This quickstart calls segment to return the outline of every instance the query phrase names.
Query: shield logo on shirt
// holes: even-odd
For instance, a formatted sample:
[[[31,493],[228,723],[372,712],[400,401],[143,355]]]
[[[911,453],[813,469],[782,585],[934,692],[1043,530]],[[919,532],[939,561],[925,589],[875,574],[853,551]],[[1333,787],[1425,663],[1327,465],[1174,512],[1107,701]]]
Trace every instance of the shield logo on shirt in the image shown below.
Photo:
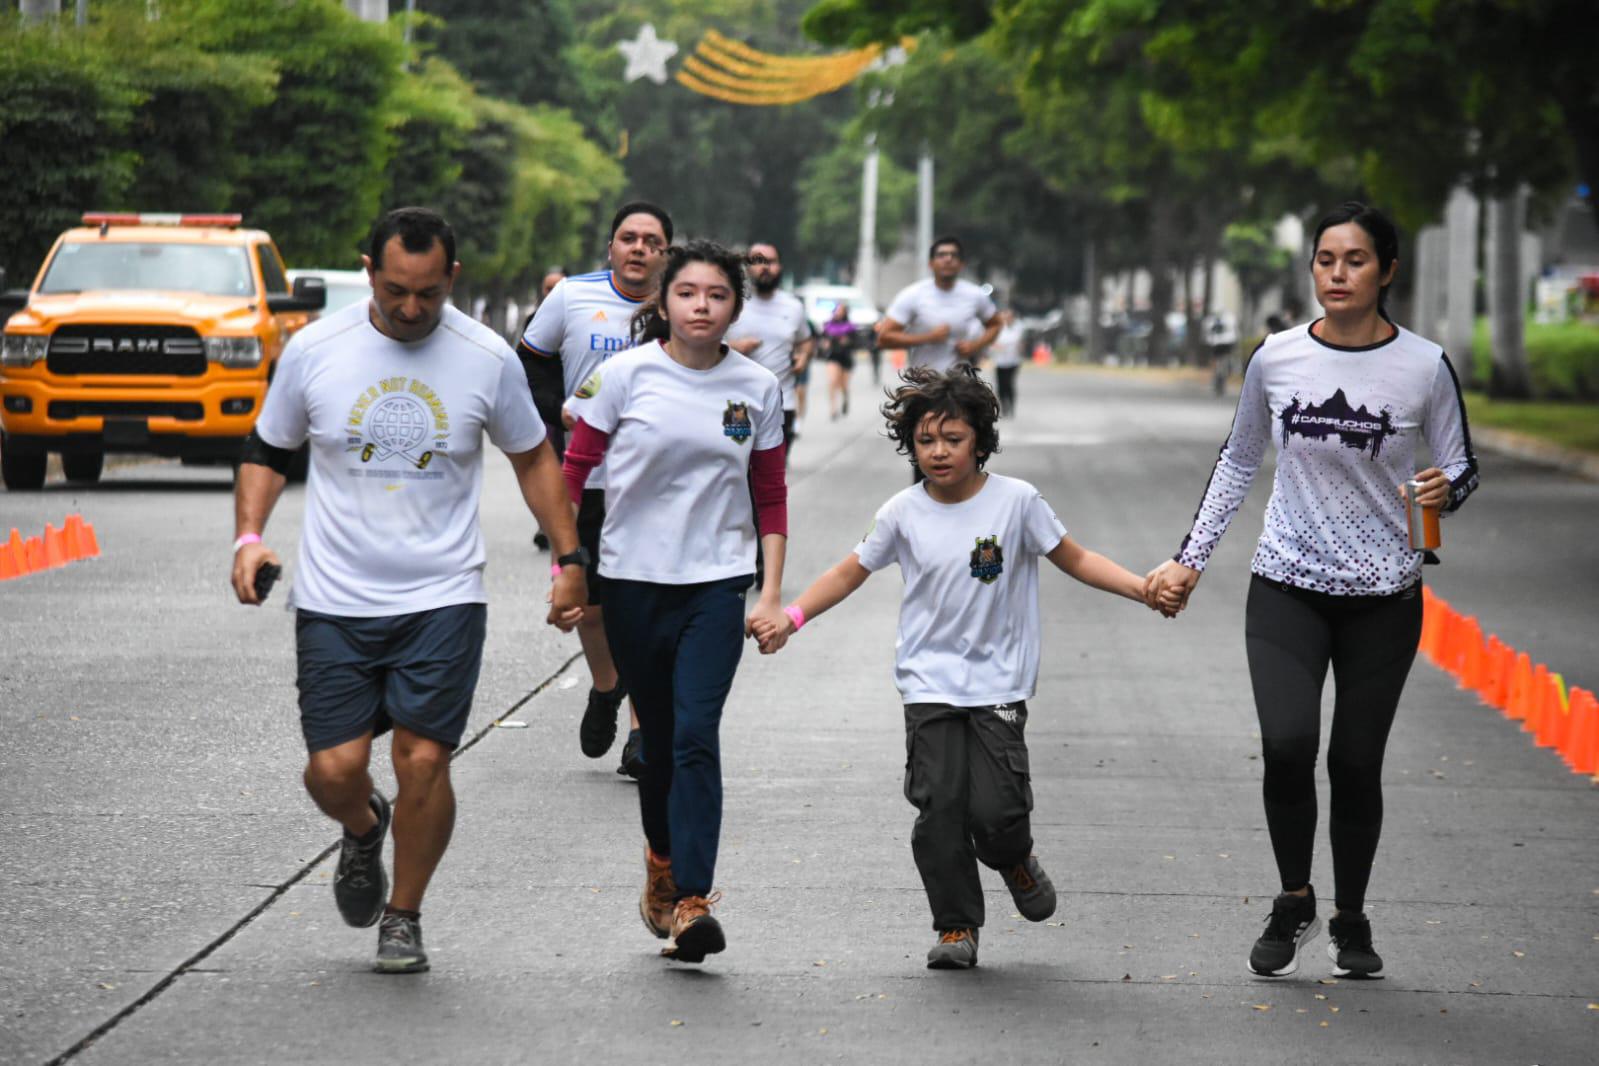
[[[577,399],[589,399],[595,396],[600,391],[602,378],[600,372],[596,371],[578,387],[574,394]]]
[[[728,400],[722,419],[724,435],[741,445],[751,438],[753,431],[752,423],[749,415],[747,402]]]
[[[1003,551],[997,540],[997,535],[986,537],[978,537],[970,558],[971,576],[985,584],[992,584],[1003,573]]]

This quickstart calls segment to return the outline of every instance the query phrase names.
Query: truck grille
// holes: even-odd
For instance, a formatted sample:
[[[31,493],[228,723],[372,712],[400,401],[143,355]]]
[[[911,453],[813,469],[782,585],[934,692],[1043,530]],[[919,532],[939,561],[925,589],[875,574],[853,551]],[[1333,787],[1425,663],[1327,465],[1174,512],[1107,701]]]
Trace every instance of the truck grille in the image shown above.
[[[203,341],[193,328],[175,326],[71,324],[60,326],[51,337],[47,358],[48,371],[58,375],[157,375],[200,376],[206,372],[207,364]]]
[[[200,421],[203,417],[203,405],[198,402],[121,401],[57,401],[48,404],[48,417],[53,420],[70,420],[82,417],[130,418],[167,417],[185,421]]]

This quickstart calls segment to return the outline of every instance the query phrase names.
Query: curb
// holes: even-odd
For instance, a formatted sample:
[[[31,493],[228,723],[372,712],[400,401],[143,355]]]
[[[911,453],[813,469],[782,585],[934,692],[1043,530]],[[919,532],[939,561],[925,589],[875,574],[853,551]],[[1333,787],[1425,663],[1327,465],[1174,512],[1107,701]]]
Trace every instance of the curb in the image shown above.
[[[1532,463],[1567,472],[1590,480],[1599,481],[1599,455],[1566,447],[1518,432],[1490,427],[1473,427],[1472,438],[1482,448]]]

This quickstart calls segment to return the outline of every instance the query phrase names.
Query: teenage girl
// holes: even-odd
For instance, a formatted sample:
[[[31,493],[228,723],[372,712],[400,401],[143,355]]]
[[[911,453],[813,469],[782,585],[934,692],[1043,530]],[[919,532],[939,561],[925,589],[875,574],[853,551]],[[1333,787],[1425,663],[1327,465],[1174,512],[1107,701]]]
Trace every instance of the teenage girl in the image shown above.
[[[1392,223],[1375,209],[1350,201],[1325,216],[1316,227],[1310,266],[1324,318],[1268,335],[1248,364],[1235,419],[1191,528],[1176,557],[1151,573],[1150,596],[1175,590],[1185,602],[1249,488],[1268,447],[1277,441],[1278,460],[1264,528],[1253,559],[1245,622],[1247,653],[1263,746],[1265,815],[1283,889],[1247,962],[1251,973],[1272,978],[1296,972],[1300,948],[1320,930],[1310,871],[1318,813],[1314,773],[1319,748],[1321,693],[1330,665],[1337,688],[1327,758],[1335,899],[1328,949],[1336,976],[1376,978],[1383,972],[1363,905],[1383,819],[1381,773],[1387,740],[1421,632],[1421,566],[1437,558],[1409,546],[1402,483],[1420,481],[1419,503],[1453,512],[1477,486],[1478,474],[1456,376],[1442,348],[1393,323],[1383,305],[1397,269],[1398,235]],[[1424,442],[1434,464],[1416,474],[1416,447]]]
[[[765,557],[766,583],[748,625],[781,619],[780,595],[787,531],[781,387],[770,371],[729,351],[722,339],[743,306],[744,278],[740,257],[708,240],[670,249],[657,296],[633,320],[637,347],[610,359],[580,388],[569,405],[576,419],[563,466],[569,490],[577,501],[590,470],[604,458],[608,472],[599,570],[609,583],[605,633],[636,703],[642,735],[641,813],[646,842],[646,881],[639,906],[650,932],[673,941],[662,954],[693,963],[725,948],[724,930],[710,912],[722,809],[719,724],[746,636],[745,595],[755,573],[757,518]]]
[[[1029,816],[1033,802],[1024,732],[1039,667],[1038,557],[1087,585],[1134,600],[1145,600],[1145,580],[1074,541],[1035,487],[1025,481],[985,472],[985,463],[998,447],[996,397],[969,364],[945,371],[913,366],[883,409],[889,436],[926,476],[924,481],[900,492],[882,507],[858,548],[814,582],[782,615],[757,619],[753,628],[763,653],[775,652],[804,624],[846,599],[875,571],[898,562],[905,581],[897,644],[896,680],[903,701],[907,735],[906,797],[918,810],[911,843],[939,937],[927,956],[929,968],[963,969],[976,965],[978,932],[985,920],[977,862],[999,871],[1022,916],[1041,922],[1056,910],[1055,890],[1033,853]]]

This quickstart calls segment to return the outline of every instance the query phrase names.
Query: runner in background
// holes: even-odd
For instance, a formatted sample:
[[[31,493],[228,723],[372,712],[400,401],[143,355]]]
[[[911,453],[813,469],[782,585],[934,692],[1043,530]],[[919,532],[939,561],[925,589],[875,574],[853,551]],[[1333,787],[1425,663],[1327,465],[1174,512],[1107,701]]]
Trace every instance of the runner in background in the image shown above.
[[[849,389],[850,379],[855,363],[856,330],[849,318],[849,305],[842,302],[835,306],[822,331],[829,377],[828,394],[830,420],[849,414]]]
[[[564,404],[610,358],[632,346],[630,320],[654,288],[673,237],[670,215],[656,205],[640,201],[623,205],[613,216],[607,253],[610,269],[559,280],[537,310],[518,347],[535,403],[561,453],[570,419]],[[607,644],[603,616],[605,584],[597,569],[605,504],[604,467],[595,470],[580,503],[577,533],[589,557],[588,588],[589,604],[578,630],[592,681],[579,733],[581,751],[590,758],[601,758],[615,742],[618,710],[626,694],[625,678],[619,675]],[[634,717],[617,772],[638,778],[638,733]]]
[[[993,364],[995,372],[1001,417],[1014,417],[1016,406],[1016,379],[1024,358],[1025,333],[1017,321],[1013,310],[1007,309],[1001,312],[1002,327],[993,347]]]
[[[995,304],[980,286],[959,277],[965,262],[962,244],[956,237],[939,237],[929,250],[931,277],[909,285],[896,296],[880,325],[879,338],[882,346],[907,349],[907,366],[929,366],[942,372],[960,361],[973,361],[997,338],[1001,323]],[[982,330],[974,336],[967,336],[978,323]]]
[[[783,427],[785,451],[790,449],[794,435],[797,400],[795,381],[797,370],[808,366],[814,345],[803,305],[798,298],[780,288],[783,270],[778,250],[769,242],[758,242],[750,245],[747,260],[753,292],[729,333],[728,346],[772,372],[783,390]]]

